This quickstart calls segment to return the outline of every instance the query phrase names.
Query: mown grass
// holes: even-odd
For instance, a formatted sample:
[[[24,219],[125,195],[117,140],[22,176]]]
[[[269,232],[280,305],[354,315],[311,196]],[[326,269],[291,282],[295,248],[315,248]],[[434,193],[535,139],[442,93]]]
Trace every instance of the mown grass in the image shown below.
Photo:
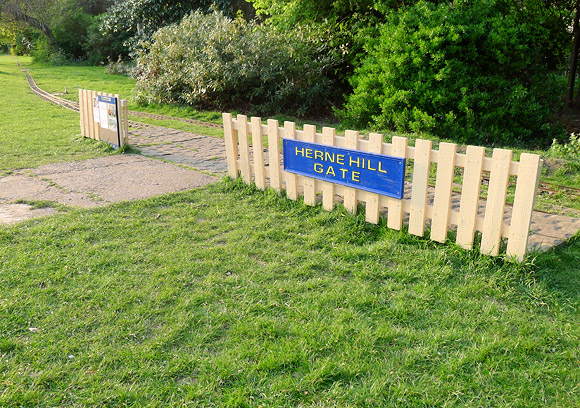
[[[330,213],[277,197],[272,191],[260,192],[230,180],[206,188],[102,209],[76,211],[0,229],[0,406],[202,406],[206,407],[367,406],[491,406],[566,407],[580,405],[580,346],[580,279],[577,268],[580,257],[580,239],[522,265],[431,242],[364,222],[364,216],[353,217],[338,209]]]
[[[44,164],[67,161],[87,159],[109,154],[111,150],[106,145],[82,139],[80,135],[79,114],[52,105],[44,101],[30,91],[24,74],[11,57],[6,55],[0,55],[0,111],[2,115],[0,122],[0,174],[21,168],[35,167]]]

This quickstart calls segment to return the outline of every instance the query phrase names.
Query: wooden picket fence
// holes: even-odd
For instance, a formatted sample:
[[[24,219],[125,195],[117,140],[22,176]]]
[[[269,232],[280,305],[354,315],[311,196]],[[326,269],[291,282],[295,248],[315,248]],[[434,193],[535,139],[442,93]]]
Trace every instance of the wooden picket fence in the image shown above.
[[[316,205],[317,195],[321,192],[323,209],[332,210],[339,195],[345,207],[351,213],[356,213],[359,202],[366,202],[366,221],[377,224],[380,214],[386,212],[388,228],[400,230],[408,213],[408,232],[414,235],[424,236],[427,220],[431,220],[430,239],[445,243],[451,226],[457,226],[456,243],[464,249],[473,249],[476,231],[481,232],[480,252],[493,256],[498,255],[502,238],[507,238],[506,254],[519,260],[525,256],[533,209],[542,163],[539,155],[522,153],[519,162],[512,161],[512,150],[495,148],[491,158],[485,157],[485,147],[467,146],[465,154],[458,153],[456,143],[439,143],[439,150],[433,150],[431,141],[418,139],[414,147],[408,146],[408,138],[395,136],[390,143],[384,143],[382,134],[370,133],[368,140],[361,139],[357,131],[347,130],[344,137],[337,137],[335,129],[326,127],[318,134],[314,125],[304,125],[303,130],[297,130],[294,122],[285,122],[281,128],[277,120],[270,119],[263,126],[260,118],[252,117],[249,123],[246,116],[239,114],[235,120],[230,113],[223,113],[223,122],[229,174],[233,179],[241,176],[246,184],[254,183],[260,190],[269,186],[279,193],[284,186],[288,198],[296,200],[302,191],[306,205]],[[325,145],[394,156],[414,160],[410,196],[401,200],[283,171],[279,141],[283,138],[293,139]],[[452,200],[456,168],[463,170],[459,210],[453,209]],[[511,216],[505,214],[509,176],[517,176],[517,181]],[[437,163],[434,196],[430,205],[428,198],[430,166]],[[479,215],[481,185],[488,180],[488,187],[484,213]],[[263,136],[267,136],[268,147],[264,149]],[[489,172],[489,179],[483,179],[484,172]]]
[[[120,119],[119,117],[120,138],[121,146],[129,144],[128,137],[129,137],[128,126],[128,117],[127,100],[121,99],[118,94],[106,93],[83,89],[79,89],[79,104],[80,116],[81,136],[91,138],[97,140],[102,140],[101,135],[101,128],[98,122],[95,121],[93,106],[94,99],[98,96],[105,96],[117,98],[119,102],[119,107]]]

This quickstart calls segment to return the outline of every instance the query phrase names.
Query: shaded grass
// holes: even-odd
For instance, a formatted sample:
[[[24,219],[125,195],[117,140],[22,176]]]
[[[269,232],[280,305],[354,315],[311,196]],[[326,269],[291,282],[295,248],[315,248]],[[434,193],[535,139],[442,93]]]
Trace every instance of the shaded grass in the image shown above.
[[[12,58],[6,55],[0,55],[0,110],[2,117],[0,121],[0,174],[5,174],[13,170],[21,168],[35,167],[43,164],[92,158],[102,156],[110,153],[111,149],[105,144],[87,140],[80,137],[80,128],[78,114],[50,104],[44,101],[30,91],[25,76]]]
[[[355,406],[578,406],[580,316],[579,239],[523,265],[439,244],[364,222],[364,215],[348,216],[341,208],[329,213],[278,197],[271,191],[261,192],[228,180],[202,189],[94,210],[74,210],[66,214],[0,229],[0,406],[202,406],[206,407]]]

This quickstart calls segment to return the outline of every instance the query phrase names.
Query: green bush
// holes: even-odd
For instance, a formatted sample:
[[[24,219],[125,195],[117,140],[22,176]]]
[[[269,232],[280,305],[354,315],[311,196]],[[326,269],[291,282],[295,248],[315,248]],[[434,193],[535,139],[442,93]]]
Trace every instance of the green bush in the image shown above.
[[[344,109],[337,114],[350,126],[366,126],[370,124],[379,128],[392,128],[403,131],[427,131],[464,142],[501,144],[550,142],[557,130],[550,122],[554,112],[559,106],[564,84],[557,71],[558,47],[546,45],[555,38],[553,28],[520,18],[520,13],[506,13],[495,0],[482,0],[477,2],[459,1],[439,5],[423,2],[391,14],[381,29],[378,38],[368,38],[368,55],[351,80],[354,91],[348,98]]]
[[[330,105],[329,101],[334,97],[332,81],[329,77],[340,58],[331,52],[326,40],[328,33],[299,25],[290,31],[281,32],[272,27],[248,23],[241,19],[233,20],[216,11],[206,15],[196,12],[183,19],[181,23],[160,29],[153,37],[153,42],[145,45],[137,60],[137,93],[139,101],[153,103],[173,102],[189,104],[200,108],[225,109],[236,108],[261,114],[270,114],[282,112],[304,115],[318,114]]]

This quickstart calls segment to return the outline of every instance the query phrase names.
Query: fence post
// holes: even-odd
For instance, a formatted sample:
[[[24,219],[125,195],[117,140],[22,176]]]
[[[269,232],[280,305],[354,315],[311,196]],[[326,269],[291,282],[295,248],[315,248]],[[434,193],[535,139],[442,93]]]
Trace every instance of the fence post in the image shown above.
[[[366,209],[366,221],[374,224],[378,224],[380,212],[379,205],[380,195],[372,193],[367,193]],[[369,133],[369,152],[372,153],[381,154],[383,146],[383,135],[376,133]]]
[[[250,152],[248,131],[248,127],[247,116],[239,114],[237,117],[237,125],[239,145],[240,163],[240,171],[242,178],[246,184],[250,185],[252,181],[251,167],[250,160]]]
[[[472,249],[476,226],[476,222],[478,210],[481,181],[485,152],[484,147],[474,146],[468,146],[466,152],[466,156],[460,206],[459,224],[458,226],[456,243],[464,249]]]
[[[316,206],[316,180],[310,177],[306,177],[304,180],[304,204],[311,206]],[[304,141],[314,143],[316,138],[316,126],[312,125],[304,124],[303,129]]]
[[[285,172],[286,188],[288,198],[295,201],[298,199],[298,179],[296,174]],[[290,139],[296,139],[296,131],[295,122],[285,121],[284,124],[284,137]]]
[[[507,256],[515,256],[517,260],[522,260],[526,251],[531,220],[542,164],[539,155],[534,154],[522,153],[520,157],[520,161],[515,196],[512,211],[512,215],[507,248]]]
[[[264,153],[263,147],[262,132],[261,118],[257,117],[252,117],[251,122],[252,142],[253,148],[254,170],[256,187],[262,190],[265,190],[266,183],[265,178]]]
[[[332,211],[334,207],[335,193],[334,184],[329,182],[325,182],[322,184],[323,198],[323,207],[325,210]],[[323,144],[330,146],[335,146],[336,129],[328,127],[324,127],[322,130],[322,136]]]
[[[278,120],[270,119],[268,121],[268,141],[270,180],[270,185],[276,192],[281,193],[281,182],[280,159],[279,130],[279,125]]]
[[[415,235],[420,236],[424,236],[427,202],[427,197],[429,178],[430,161],[432,142],[427,140],[417,139],[415,147],[414,166],[409,224],[409,233]]]
[[[355,215],[357,211],[358,201],[358,197],[357,190],[353,188],[346,187],[344,191],[344,206],[347,211]],[[356,150],[358,148],[358,144],[359,132],[351,130],[346,130],[345,135],[345,148]]]
[[[496,148],[493,152],[492,162],[489,183],[484,222],[480,252],[484,254],[495,256],[499,254],[499,248],[502,234],[503,220],[507,191],[512,154],[511,150],[500,149]]]
[[[226,147],[226,151],[228,166],[228,170],[230,177],[234,179],[238,177],[238,166],[237,162],[238,154],[238,146],[237,133],[233,127],[233,121],[231,113],[223,113],[222,115],[224,130],[224,135]]]
[[[387,201],[388,207],[387,227],[392,229],[399,230],[402,228],[404,204],[404,200],[402,198],[401,200],[389,197]],[[394,136],[392,139],[392,155],[396,157],[406,158],[407,154],[408,139],[404,137]]]
[[[439,146],[436,181],[433,214],[430,239],[440,242],[445,242],[447,235],[449,223],[451,204],[453,181],[457,144],[442,142]]]

